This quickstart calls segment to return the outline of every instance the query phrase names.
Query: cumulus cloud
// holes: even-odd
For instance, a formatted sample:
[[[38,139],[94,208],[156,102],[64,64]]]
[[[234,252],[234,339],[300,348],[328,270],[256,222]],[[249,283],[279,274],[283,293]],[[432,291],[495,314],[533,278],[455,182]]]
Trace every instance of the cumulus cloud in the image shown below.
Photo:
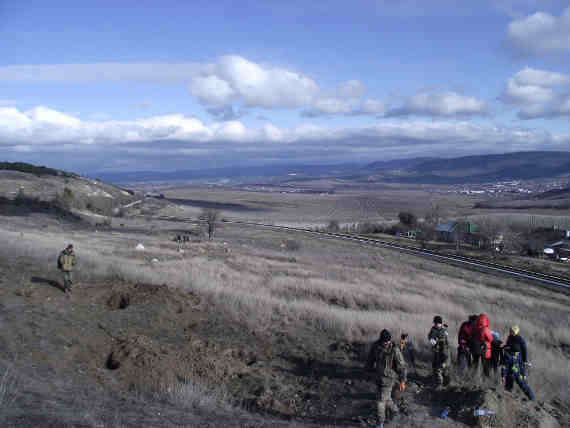
[[[504,102],[519,108],[518,116],[522,119],[570,117],[570,75],[542,70],[526,67],[507,80],[506,84],[500,99]]]
[[[313,79],[300,73],[281,68],[255,63],[239,56],[223,56],[214,63],[203,66],[203,70],[192,78],[189,87],[190,94],[194,96],[217,118],[237,118],[224,114],[231,111],[236,103],[251,108],[277,109],[282,108],[302,108],[302,116],[309,117],[328,115],[377,115],[385,111],[384,105],[380,100],[361,99],[368,89],[359,81],[354,79],[342,83],[330,91],[323,90]]]
[[[405,100],[401,106],[389,110],[386,114],[387,117],[416,115],[448,117],[484,115],[488,114],[488,108],[486,103],[473,97],[464,96],[455,92],[448,91],[444,92],[421,92]]]
[[[223,106],[219,107],[215,106],[206,108],[206,111],[212,116],[218,120],[222,121],[226,121],[238,119],[246,115],[247,113],[246,111],[235,108],[232,106]]]
[[[303,111],[301,115],[305,117],[316,117],[326,115],[340,115],[351,116],[364,115],[379,116],[385,113],[386,107],[382,101],[373,99],[344,99],[336,97],[320,97],[315,100],[311,106]]]
[[[186,84],[191,96],[195,97],[211,115],[220,120],[229,120],[239,118],[240,107],[247,109],[253,108],[274,109],[305,109],[305,116],[367,114],[376,115],[384,110],[383,104],[377,100],[362,100],[367,90],[363,83],[355,79],[340,83],[335,88],[323,89],[311,77],[296,71],[280,67],[254,62],[237,55],[221,56],[212,63],[113,63],[30,65],[18,65],[0,66],[0,82],[28,84],[38,83],[75,84],[97,83],[110,81],[119,82],[124,81],[157,84]],[[0,101],[0,105],[9,105],[9,103]]]
[[[552,135],[546,131],[506,128],[476,124],[465,121],[397,121],[352,128],[334,128],[305,124],[290,128],[283,128],[267,123],[258,128],[249,128],[239,121],[235,120],[206,124],[195,118],[177,114],[150,117],[127,121],[84,121],[64,113],[44,107],[37,107],[26,112],[13,108],[0,108],[0,143],[3,152],[33,153],[66,151],[75,153],[87,150],[96,150],[98,154],[122,152],[135,155],[140,154],[156,156],[155,163],[160,164],[160,156],[204,152],[211,156],[224,156],[231,152],[235,155],[234,161],[247,161],[247,153],[270,151],[286,154],[293,150],[303,159],[303,151],[309,151],[323,155],[334,151],[342,161],[342,154],[374,152],[380,150],[394,150],[394,154],[406,147],[418,154],[441,152],[445,153],[478,150],[490,152],[513,150],[552,149],[565,149],[570,142],[570,136]]]
[[[337,89],[337,93],[339,97],[344,98],[356,98],[360,97],[366,93],[367,89],[360,81],[356,80],[350,80],[340,84]]]
[[[310,103],[313,98],[319,91],[318,85],[310,78],[299,73],[281,68],[260,65],[238,56],[223,56],[216,63],[208,65],[205,70],[192,78],[189,89],[190,93],[198,98],[201,103],[212,106],[228,105],[236,101],[242,102],[249,107],[278,108],[292,108],[301,107]]]
[[[508,26],[507,31],[507,40],[515,51],[520,54],[529,56],[534,55],[539,56],[543,55],[564,54],[570,53],[570,7],[567,7],[559,17],[543,12],[538,12],[523,18],[512,21]]]

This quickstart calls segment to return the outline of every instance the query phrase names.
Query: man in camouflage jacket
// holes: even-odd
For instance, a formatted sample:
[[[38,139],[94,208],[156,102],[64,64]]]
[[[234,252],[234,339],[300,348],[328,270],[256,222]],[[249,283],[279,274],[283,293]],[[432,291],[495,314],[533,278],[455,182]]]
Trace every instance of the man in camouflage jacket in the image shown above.
[[[73,249],[73,245],[69,244],[60,254],[58,258],[58,269],[63,273],[64,289],[64,293],[71,293],[73,280],[72,276],[72,272],[74,267],[76,263],[75,255]]]
[[[407,371],[406,364],[399,347],[392,342],[392,337],[388,330],[384,329],[381,333],[379,339],[373,344],[368,357],[367,366],[369,370],[375,369],[378,390],[377,407],[378,426],[382,427],[386,419],[386,409],[391,411],[393,420],[398,418],[398,410],[394,404],[391,397],[392,389],[395,384],[399,387],[400,391],[405,391]]]
[[[428,339],[432,347],[434,353],[432,365],[434,378],[437,386],[440,387],[449,382],[449,365],[450,361],[449,354],[449,348],[447,326],[443,325],[443,321],[441,316],[438,315],[434,317],[433,323],[434,323],[428,335]]]

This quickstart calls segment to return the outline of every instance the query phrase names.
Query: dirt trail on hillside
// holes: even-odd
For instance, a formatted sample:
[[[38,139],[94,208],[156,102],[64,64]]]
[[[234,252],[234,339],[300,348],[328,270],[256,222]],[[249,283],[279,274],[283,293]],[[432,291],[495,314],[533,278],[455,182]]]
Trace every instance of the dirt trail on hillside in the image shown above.
[[[373,377],[362,369],[368,344],[339,342],[329,337],[312,335],[312,331],[289,331],[285,325],[265,326],[252,330],[226,318],[200,296],[161,285],[105,281],[76,284],[71,300],[61,292],[57,283],[34,272],[34,267],[24,259],[3,268],[0,277],[0,301],[2,333],[0,339],[1,359],[22,361],[77,378],[81,382],[93,382],[99,388],[115,394],[136,390],[169,390],[193,381],[223,391],[236,403],[255,414],[269,415],[283,421],[294,421],[305,426],[374,426],[375,388]],[[429,363],[419,362],[416,374],[412,374],[402,404],[404,419],[390,426],[415,427],[547,427],[568,426],[568,406],[562,403],[529,403],[518,393],[504,393],[500,387],[481,388],[453,383],[444,391],[435,391],[431,382]],[[474,408],[485,408],[496,412],[492,417],[475,418],[472,414]],[[442,420],[437,416],[447,406],[450,410],[448,419]]]

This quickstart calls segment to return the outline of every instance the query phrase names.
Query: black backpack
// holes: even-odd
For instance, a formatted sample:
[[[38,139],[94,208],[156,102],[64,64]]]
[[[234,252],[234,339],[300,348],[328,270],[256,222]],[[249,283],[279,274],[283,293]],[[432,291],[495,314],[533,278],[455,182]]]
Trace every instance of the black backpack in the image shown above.
[[[477,356],[484,356],[486,352],[486,343],[484,342],[480,342],[478,338],[473,338],[471,342],[471,351],[472,355]]]

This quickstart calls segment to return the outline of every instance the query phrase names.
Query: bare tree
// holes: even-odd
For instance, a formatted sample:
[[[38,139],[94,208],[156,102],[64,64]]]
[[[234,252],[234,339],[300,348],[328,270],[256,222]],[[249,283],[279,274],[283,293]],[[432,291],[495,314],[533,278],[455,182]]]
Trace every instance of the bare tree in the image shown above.
[[[435,228],[441,222],[442,216],[442,211],[441,207],[438,203],[434,201],[430,201],[430,205],[425,214],[425,222]]]
[[[219,215],[219,211],[212,209],[204,209],[201,214],[199,218],[205,222],[207,227],[208,239],[213,239],[217,226],[217,222]]]
[[[479,233],[483,236],[485,248],[487,248],[492,256],[495,257],[498,248],[502,248],[503,236],[503,232],[507,226],[502,221],[493,218],[488,216],[487,217],[483,217],[478,221],[479,229]]]

